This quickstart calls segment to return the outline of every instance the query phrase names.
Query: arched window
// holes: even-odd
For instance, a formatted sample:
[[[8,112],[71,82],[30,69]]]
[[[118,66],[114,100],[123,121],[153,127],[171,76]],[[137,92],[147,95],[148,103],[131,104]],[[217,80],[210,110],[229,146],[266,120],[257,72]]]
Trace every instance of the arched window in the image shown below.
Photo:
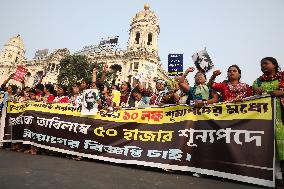
[[[134,62],[134,68],[133,69],[138,71],[139,66],[139,62]]]
[[[53,62],[51,71],[54,71],[56,67],[55,62],[54,64]]]
[[[147,45],[152,45],[152,33],[149,33],[148,36],[148,40]]]
[[[138,44],[139,44],[140,37],[140,33],[138,32],[137,31],[135,39],[137,45]]]
[[[51,65],[52,64],[48,63],[47,68],[50,72],[51,69]]]

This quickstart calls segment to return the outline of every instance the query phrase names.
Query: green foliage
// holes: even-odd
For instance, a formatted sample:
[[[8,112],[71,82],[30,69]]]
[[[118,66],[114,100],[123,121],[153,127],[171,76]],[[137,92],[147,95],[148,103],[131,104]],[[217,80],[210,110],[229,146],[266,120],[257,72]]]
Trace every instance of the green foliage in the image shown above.
[[[103,64],[92,63],[88,62],[88,60],[86,56],[78,55],[71,55],[66,57],[60,61],[60,69],[59,74],[57,79],[58,83],[59,84],[66,85],[70,90],[72,86],[72,85],[78,82],[81,82],[82,79],[84,79],[91,83],[92,79],[92,72],[94,67],[97,67],[97,82],[101,77],[103,68]],[[118,68],[114,67],[114,69],[109,70],[106,75],[106,82],[111,83],[117,77],[116,72],[117,74]]]
[[[92,72],[94,65],[89,63],[86,56],[78,55],[71,55],[66,57],[60,61],[60,69],[59,74],[57,80],[58,80],[58,84],[62,84],[68,86],[70,89],[74,83],[79,82],[83,79],[85,79],[90,82],[91,82],[92,78]]]
[[[100,79],[102,75],[103,66],[105,66],[101,63],[99,64],[94,65],[96,66],[98,71],[97,72],[97,81],[100,80]],[[110,84],[113,78],[114,78],[114,74],[113,72],[109,70],[106,74],[106,81],[104,81]]]

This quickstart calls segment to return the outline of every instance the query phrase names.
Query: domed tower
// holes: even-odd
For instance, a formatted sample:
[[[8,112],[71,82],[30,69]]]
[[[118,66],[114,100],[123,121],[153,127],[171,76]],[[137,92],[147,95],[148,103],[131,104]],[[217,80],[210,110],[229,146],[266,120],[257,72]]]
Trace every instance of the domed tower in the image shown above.
[[[158,52],[158,39],[160,32],[160,28],[158,19],[154,12],[150,10],[150,6],[146,3],[143,10],[139,12],[134,16],[130,25],[130,33],[127,50],[125,54],[126,59],[125,64],[125,68],[122,69],[122,75],[127,76],[130,83],[134,86],[135,82],[134,77],[139,79],[142,85],[147,88],[154,88],[155,84],[154,79],[156,77],[164,79],[167,79],[168,77],[162,66]],[[126,77],[121,79],[126,80]]]
[[[25,60],[25,52],[24,43],[20,36],[21,35],[18,35],[15,37],[10,38],[8,42],[4,45],[4,48],[0,55],[0,65],[5,66],[9,66],[16,65],[20,63],[24,60]]]
[[[158,19],[154,12],[150,10],[150,6],[147,4],[144,5],[144,10],[141,11],[136,14],[133,18],[131,24],[129,41],[128,42],[128,50],[134,50],[134,51],[142,49],[151,52],[158,54],[158,45],[157,47],[158,38],[160,31],[160,29]]]

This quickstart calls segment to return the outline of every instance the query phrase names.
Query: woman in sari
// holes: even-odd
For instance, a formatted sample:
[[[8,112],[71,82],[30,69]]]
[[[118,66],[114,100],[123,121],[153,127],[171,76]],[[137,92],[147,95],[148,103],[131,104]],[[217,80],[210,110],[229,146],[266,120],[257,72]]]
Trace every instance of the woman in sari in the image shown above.
[[[275,122],[276,132],[276,159],[277,157],[276,166],[276,179],[282,180],[282,176],[280,168],[280,164],[282,169],[283,174],[284,156],[284,115],[283,111],[284,105],[284,72],[279,70],[280,68],[276,59],[272,57],[266,57],[261,60],[261,70],[263,73],[263,75],[256,79],[253,84],[253,89],[255,94],[260,95],[267,93],[271,95],[272,97],[276,97],[276,118]]]
[[[231,65],[228,69],[227,74],[228,80],[226,80],[220,83],[216,83],[215,80],[216,77],[221,74],[220,70],[218,70],[214,71],[208,83],[209,86],[214,90],[221,93],[222,99],[223,102],[232,101],[240,101],[244,98],[251,96],[252,96],[252,90],[249,86],[248,84],[240,82],[241,76],[241,72],[240,68],[236,65]]]
[[[188,94],[188,97],[186,103],[189,105],[201,106],[205,106],[209,104],[217,103],[218,101],[218,94],[209,87],[207,86],[206,81],[206,76],[204,72],[200,71],[198,71],[195,75],[195,83],[193,87],[190,87],[188,83],[185,80],[185,79],[189,72],[193,72],[195,70],[193,67],[189,67],[182,76],[178,79],[178,83],[180,87],[184,92]]]

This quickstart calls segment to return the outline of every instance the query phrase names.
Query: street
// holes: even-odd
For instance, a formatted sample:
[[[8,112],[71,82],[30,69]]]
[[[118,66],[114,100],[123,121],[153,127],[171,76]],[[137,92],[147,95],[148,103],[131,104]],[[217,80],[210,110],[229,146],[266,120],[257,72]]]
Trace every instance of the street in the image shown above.
[[[181,189],[185,188],[196,189],[214,188],[223,189],[249,189],[266,188],[248,184],[231,181],[223,179],[210,177],[202,178],[193,177],[190,173],[174,172],[166,172],[160,169],[148,168],[137,166],[132,166],[108,163],[106,162],[91,160],[76,161],[72,159],[62,158],[56,156],[40,155],[32,155],[4,150],[0,150],[0,189],[23,189],[42,188],[55,189],[59,188],[80,189],[87,189],[91,188],[102,189],[150,189]]]

